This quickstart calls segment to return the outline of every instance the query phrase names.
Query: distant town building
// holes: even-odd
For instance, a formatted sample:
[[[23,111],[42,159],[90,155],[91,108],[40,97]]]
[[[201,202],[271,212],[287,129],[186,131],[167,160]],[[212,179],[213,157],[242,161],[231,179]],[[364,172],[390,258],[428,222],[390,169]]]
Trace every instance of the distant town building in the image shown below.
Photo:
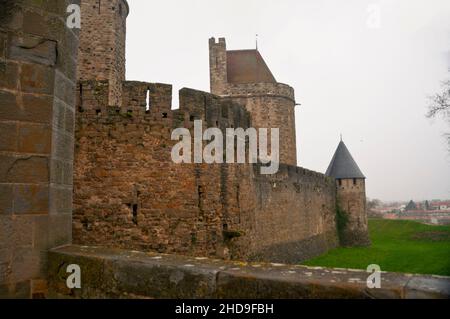
[[[405,209],[405,211],[408,211],[417,210],[418,208],[416,204],[412,199],[406,206]]]

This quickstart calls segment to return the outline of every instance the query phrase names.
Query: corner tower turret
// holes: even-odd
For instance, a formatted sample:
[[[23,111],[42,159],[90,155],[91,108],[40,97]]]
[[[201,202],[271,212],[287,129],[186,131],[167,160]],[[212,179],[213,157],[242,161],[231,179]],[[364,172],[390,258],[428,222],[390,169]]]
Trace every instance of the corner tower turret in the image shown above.
[[[120,106],[122,93],[122,83],[125,79],[125,53],[126,21],[129,11],[129,7],[126,0],[81,0],[81,21],[80,40],[78,60],[78,77],[79,81],[93,80],[105,80],[109,81],[109,105]]]
[[[370,241],[368,233],[368,221],[366,209],[366,202],[365,177],[359,168],[343,141],[341,141],[337,149],[327,170],[326,175],[336,180],[337,198],[338,212],[341,216],[337,216],[338,220],[341,244],[345,246],[363,246],[370,245]]]
[[[227,51],[225,38],[220,38],[217,43],[214,37],[209,40],[210,60],[210,73],[211,93],[228,98],[243,106],[250,112],[252,119],[252,126],[257,129],[262,128],[280,128],[280,163],[297,166],[295,118],[295,101],[294,90],[290,86],[277,82],[258,50],[243,50]]]

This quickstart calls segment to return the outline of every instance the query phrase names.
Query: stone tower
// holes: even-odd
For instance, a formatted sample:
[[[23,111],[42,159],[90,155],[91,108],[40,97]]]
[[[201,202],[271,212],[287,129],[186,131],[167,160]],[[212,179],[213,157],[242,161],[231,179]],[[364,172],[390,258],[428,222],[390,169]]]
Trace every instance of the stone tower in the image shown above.
[[[339,226],[341,244],[345,246],[364,246],[370,244],[368,232],[368,221],[366,209],[366,204],[365,177],[359,168],[343,141],[341,141],[337,149],[327,170],[326,175],[336,180],[338,215],[338,228]]]
[[[0,298],[42,298],[46,295],[47,253],[48,249],[72,243],[72,180],[73,172],[76,66],[78,43],[78,31],[66,27],[66,9],[69,4],[77,4],[77,0],[57,1],[2,0],[0,6]]]
[[[252,119],[252,126],[256,128],[280,128],[280,162],[286,164],[297,166],[295,119],[295,101],[294,90],[290,86],[277,82],[258,50],[245,50],[227,51],[225,38],[220,38],[217,43],[214,37],[209,40],[210,64],[210,83],[211,93],[231,99],[244,107],[250,112]]]
[[[126,21],[129,11],[127,0],[81,0],[81,25],[79,51],[78,72],[78,78],[80,81],[91,80],[109,80],[109,105],[121,106],[122,83],[125,79],[125,53]]]

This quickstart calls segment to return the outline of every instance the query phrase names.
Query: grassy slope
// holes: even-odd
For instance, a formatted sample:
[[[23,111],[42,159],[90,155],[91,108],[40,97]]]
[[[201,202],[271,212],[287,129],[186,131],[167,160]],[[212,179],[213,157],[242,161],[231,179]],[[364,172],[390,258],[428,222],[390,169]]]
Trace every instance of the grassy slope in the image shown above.
[[[450,226],[430,226],[411,221],[403,221],[381,220],[378,219],[369,221],[370,236],[372,241],[372,246],[364,248],[337,248],[324,255],[306,262],[304,264],[312,266],[319,266],[364,269],[371,264],[378,264],[383,271],[443,275],[450,276]],[[434,233],[438,232],[446,238],[439,240],[433,240],[429,238],[421,239],[413,239],[414,236],[424,232],[430,232]]]

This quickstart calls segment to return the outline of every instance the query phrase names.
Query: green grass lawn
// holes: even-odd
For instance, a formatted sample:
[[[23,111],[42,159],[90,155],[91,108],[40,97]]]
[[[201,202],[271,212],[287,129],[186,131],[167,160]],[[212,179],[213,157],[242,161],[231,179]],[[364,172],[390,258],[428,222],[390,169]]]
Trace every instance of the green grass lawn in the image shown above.
[[[387,220],[375,219],[369,221],[369,229],[372,246],[361,248],[337,248],[324,255],[305,262],[305,265],[343,268],[366,269],[369,264],[378,264],[382,271],[401,272],[423,274],[432,274],[450,276],[450,226],[432,226],[410,221]]]

